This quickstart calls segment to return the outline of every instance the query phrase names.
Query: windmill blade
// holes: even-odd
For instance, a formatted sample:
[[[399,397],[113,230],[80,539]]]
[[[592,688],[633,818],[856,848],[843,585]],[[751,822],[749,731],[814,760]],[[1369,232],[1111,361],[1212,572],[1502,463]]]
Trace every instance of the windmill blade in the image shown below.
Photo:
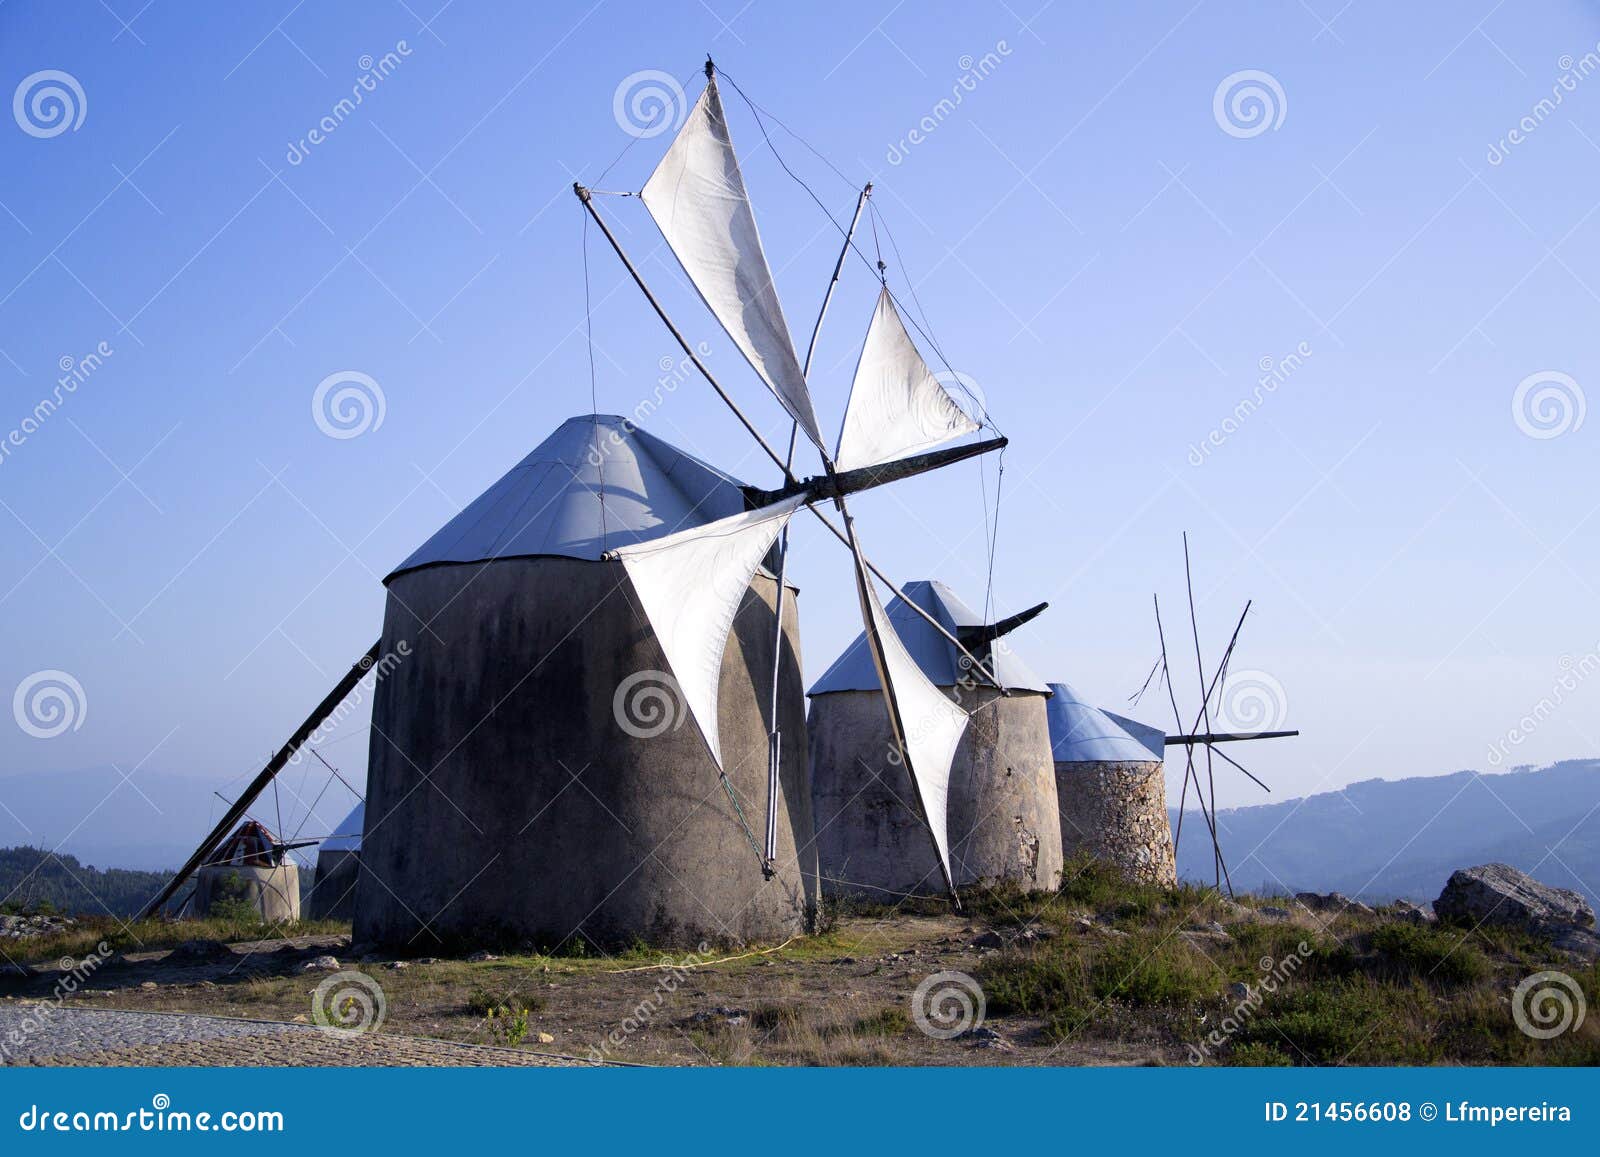
[[[949,862],[948,811],[949,782],[955,755],[970,717],[927,679],[896,633],[876,593],[847,513],[845,525],[849,526],[856,578],[867,642],[883,690],[893,738],[916,795],[952,900],[960,907]]]
[[[806,381],[779,301],[729,131],[714,74],[708,62],[708,83],[678,134],[639,195],[696,291],[749,363],[811,441],[827,456]]]
[[[665,655],[670,670],[720,772],[723,764],[718,725],[718,695],[723,652],[738,608],[762,560],[801,500],[797,497],[757,510],[749,511],[657,539],[615,549],[606,556],[621,561]]]
[[[835,464],[841,470],[878,465],[916,453],[980,429],[980,425],[967,415],[932,374],[904,327],[886,287],[881,290],[858,361],[836,451]]]

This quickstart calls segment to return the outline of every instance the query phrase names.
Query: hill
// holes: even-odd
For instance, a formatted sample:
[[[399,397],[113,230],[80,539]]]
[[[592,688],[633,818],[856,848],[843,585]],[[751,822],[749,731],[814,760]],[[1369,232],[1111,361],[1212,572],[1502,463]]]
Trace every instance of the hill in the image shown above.
[[[46,905],[64,913],[127,917],[137,912],[167,878],[167,873],[119,869],[102,870],[83,865],[73,855],[51,855],[47,849],[28,847],[0,848],[0,906],[22,910]]]
[[[1235,889],[1268,894],[1336,890],[1374,903],[1400,898],[1431,902],[1455,868],[1493,861],[1506,862],[1550,884],[1575,889],[1600,906],[1600,760],[1570,760],[1549,767],[1485,775],[1472,771],[1394,781],[1366,780],[1337,791],[1269,805],[1221,810],[1217,824]],[[1210,847],[1198,811],[1187,815],[1178,858],[1181,878],[1209,882],[1213,873]]]

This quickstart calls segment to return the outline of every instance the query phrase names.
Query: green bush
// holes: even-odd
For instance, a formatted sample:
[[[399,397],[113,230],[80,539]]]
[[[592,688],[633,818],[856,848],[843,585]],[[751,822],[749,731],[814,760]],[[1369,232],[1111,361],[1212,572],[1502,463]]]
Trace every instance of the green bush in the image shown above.
[[[1414,979],[1450,987],[1458,987],[1483,981],[1492,973],[1492,966],[1481,950],[1468,941],[1464,933],[1422,925],[1390,923],[1379,927],[1372,934],[1371,945],[1378,958],[1376,971],[1380,974],[1401,979]]]

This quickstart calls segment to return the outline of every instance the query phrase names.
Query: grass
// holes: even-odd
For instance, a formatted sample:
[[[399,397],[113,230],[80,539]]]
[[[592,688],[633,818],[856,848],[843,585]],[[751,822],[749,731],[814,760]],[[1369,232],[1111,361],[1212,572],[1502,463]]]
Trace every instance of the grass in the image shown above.
[[[78,917],[76,925],[55,933],[7,941],[4,950],[19,963],[52,962],[67,956],[81,958],[96,952],[102,942],[115,952],[130,953],[163,950],[191,940],[214,940],[226,943],[317,935],[349,935],[349,922],[305,920],[285,925],[270,925],[244,918],[216,918],[180,920],[155,919],[127,922],[111,917]]]
[[[1033,1018],[1043,1042],[1144,1040],[1209,1045],[1205,1057],[1232,1065],[1331,1064],[1600,1064],[1600,1016],[1547,1042],[1520,1032],[1512,1015],[1511,994],[1519,982],[1534,972],[1557,967],[1580,984],[1590,1009],[1600,1008],[1600,966],[1566,962],[1541,938],[1512,930],[1412,923],[1392,913],[1346,913],[1327,923],[1304,912],[1286,921],[1252,918],[1250,910],[1270,901],[1245,897],[1232,903],[1207,890],[1123,885],[1093,865],[1069,865],[1069,882],[1056,897],[1022,897],[994,891],[969,897],[968,910],[1001,927],[1035,923],[1058,931],[1045,941],[1017,942],[985,958],[977,970],[991,1016]],[[1221,921],[1227,937],[1207,933],[1212,920]]]

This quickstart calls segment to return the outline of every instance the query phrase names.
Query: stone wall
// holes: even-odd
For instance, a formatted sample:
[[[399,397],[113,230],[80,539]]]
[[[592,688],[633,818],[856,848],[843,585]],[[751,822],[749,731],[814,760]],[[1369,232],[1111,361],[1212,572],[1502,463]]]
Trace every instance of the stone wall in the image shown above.
[[[1176,884],[1176,864],[1166,804],[1163,764],[1156,762],[1113,762],[1056,763],[1054,768],[1060,811],[1063,852],[1067,859],[1083,851],[1118,867],[1131,881],[1166,886]]]
[[[376,684],[354,933],[357,940],[427,952],[443,941],[527,941],[547,950],[576,943],[612,950],[641,941],[660,948],[776,941],[811,929],[815,911],[816,871],[795,594],[787,590],[778,714],[783,736],[776,873],[767,878],[693,719],[671,680],[655,631],[639,609],[621,563],[543,557],[427,567],[391,578],[381,648],[387,654],[406,641],[410,653]],[[767,740],[777,587],[770,577],[758,575],[739,608],[722,660],[718,722],[726,773],[757,842],[762,838],[768,799]]]

